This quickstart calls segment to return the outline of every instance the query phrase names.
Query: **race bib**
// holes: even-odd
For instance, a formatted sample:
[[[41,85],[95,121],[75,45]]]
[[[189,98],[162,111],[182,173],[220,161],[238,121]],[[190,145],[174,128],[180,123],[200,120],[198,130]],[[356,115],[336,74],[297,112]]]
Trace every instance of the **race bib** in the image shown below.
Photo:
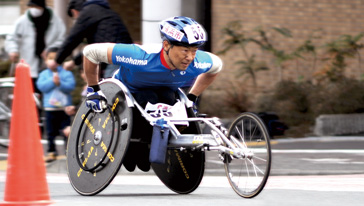
[[[166,104],[162,103],[152,104],[148,102],[145,108],[145,111],[153,118],[157,120],[158,119],[162,118],[165,120],[179,120],[188,118],[185,106],[182,102],[178,101],[178,102],[173,105],[173,106]],[[174,124],[179,125],[184,125],[188,126],[188,121],[173,121]]]
[[[207,40],[207,36],[203,28],[202,29],[199,25],[193,24],[194,25],[189,25],[184,28],[185,31],[188,39],[189,40],[189,44],[192,44],[198,41],[205,41]]]

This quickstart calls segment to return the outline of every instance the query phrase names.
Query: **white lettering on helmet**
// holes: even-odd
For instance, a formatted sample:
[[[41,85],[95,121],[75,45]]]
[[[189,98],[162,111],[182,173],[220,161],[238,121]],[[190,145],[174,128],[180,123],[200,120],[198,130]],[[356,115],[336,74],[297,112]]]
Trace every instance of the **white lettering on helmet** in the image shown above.
[[[181,41],[184,35],[181,31],[178,30],[167,24],[166,23],[163,27],[162,32],[171,37],[179,41]]]

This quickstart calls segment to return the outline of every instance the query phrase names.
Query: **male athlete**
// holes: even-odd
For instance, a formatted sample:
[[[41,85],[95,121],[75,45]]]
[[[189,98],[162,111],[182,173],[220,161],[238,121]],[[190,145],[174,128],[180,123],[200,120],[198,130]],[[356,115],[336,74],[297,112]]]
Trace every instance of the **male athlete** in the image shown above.
[[[222,62],[220,58],[211,53],[199,50],[199,47],[203,45],[207,40],[207,35],[203,27],[197,22],[190,18],[181,16],[167,19],[160,23],[160,30],[162,41],[162,45],[147,45],[125,44],[103,43],[87,45],[84,49],[84,69],[88,85],[86,105],[91,108],[96,112],[102,112],[106,107],[106,99],[98,84],[99,78],[97,65],[102,62],[113,64],[120,65],[119,70],[114,77],[122,82],[130,91],[137,102],[144,108],[149,101],[151,104],[162,103],[173,105],[176,101],[176,91],[187,82],[197,77],[196,81],[187,95],[190,100],[195,102],[197,98],[215,79],[222,68]],[[124,166],[130,171],[135,170],[135,163],[142,171],[147,171],[151,168],[148,159],[148,155],[144,158],[136,158],[134,163],[123,162]],[[129,149],[134,146],[131,143],[127,153],[137,149]],[[125,160],[130,160],[129,156],[136,156],[126,154]],[[145,153],[149,152],[146,144]]]

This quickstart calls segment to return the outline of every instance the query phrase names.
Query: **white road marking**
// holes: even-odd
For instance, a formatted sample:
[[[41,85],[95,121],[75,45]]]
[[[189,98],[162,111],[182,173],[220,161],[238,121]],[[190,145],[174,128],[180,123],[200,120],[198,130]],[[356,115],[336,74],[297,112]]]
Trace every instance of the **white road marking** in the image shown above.
[[[310,176],[270,176],[264,189],[302,190],[315,191],[336,191],[359,192],[364,192],[364,174],[357,175],[332,175]],[[161,186],[165,185],[160,181],[156,175],[117,175],[114,179],[111,184],[120,185],[140,185]],[[228,180],[225,176],[204,176],[199,187],[217,187],[226,188],[230,187]],[[63,174],[47,173],[47,179],[48,183],[66,183],[70,184],[67,174]],[[6,173],[2,170],[0,173],[0,182],[6,182]]]
[[[274,149],[276,150],[272,150],[272,153],[278,153],[276,154],[283,153],[290,153],[292,154],[297,153],[301,154],[302,153],[319,154],[317,153],[324,154],[338,153],[345,154],[364,154],[364,150],[353,149],[351,150],[330,149],[319,149],[315,150],[309,149],[293,150],[295,149],[289,150],[280,150]]]
[[[311,162],[317,164],[347,164],[354,165],[352,164],[360,165],[364,164],[364,161],[362,162],[355,161],[357,162],[355,162],[350,159],[331,158],[322,158],[318,159],[310,158],[301,158],[301,160]]]
[[[270,177],[266,186],[266,189],[279,189],[300,190],[323,191],[341,191],[364,192],[364,173],[359,175],[339,175],[317,176],[276,176]]]

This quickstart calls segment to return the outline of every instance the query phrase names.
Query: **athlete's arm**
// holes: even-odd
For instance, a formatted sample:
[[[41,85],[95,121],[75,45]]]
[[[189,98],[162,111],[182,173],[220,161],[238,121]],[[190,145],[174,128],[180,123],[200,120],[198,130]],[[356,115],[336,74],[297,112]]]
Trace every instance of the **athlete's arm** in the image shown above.
[[[193,95],[197,96],[201,95],[201,94],[216,78],[218,74],[217,73],[215,74],[205,73],[200,75],[199,75],[196,80],[189,93],[193,94]]]
[[[210,56],[212,60],[213,64],[210,70],[207,72],[198,76],[196,80],[189,93],[194,95],[197,96],[201,95],[201,94],[216,78],[218,74],[222,69],[222,64],[223,66],[221,59],[217,56],[211,53],[207,52]]]
[[[98,67],[99,63],[103,62],[107,63],[112,64],[112,51],[113,49],[115,44],[111,43],[99,43],[95,44],[91,44],[86,46],[83,51],[84,56],[83,59],[83,66],[86,78],[87,84],[90,86],[98,85],[99,79],[99,69]]]
[[[206,52],[210,57],[212,60],[212,64],[213,62],[211,69],[206,73],[210,73],[215,74],[219,73],[222,69],[223,64],[221,59],[217,56],[216,55],[209,52]]]

